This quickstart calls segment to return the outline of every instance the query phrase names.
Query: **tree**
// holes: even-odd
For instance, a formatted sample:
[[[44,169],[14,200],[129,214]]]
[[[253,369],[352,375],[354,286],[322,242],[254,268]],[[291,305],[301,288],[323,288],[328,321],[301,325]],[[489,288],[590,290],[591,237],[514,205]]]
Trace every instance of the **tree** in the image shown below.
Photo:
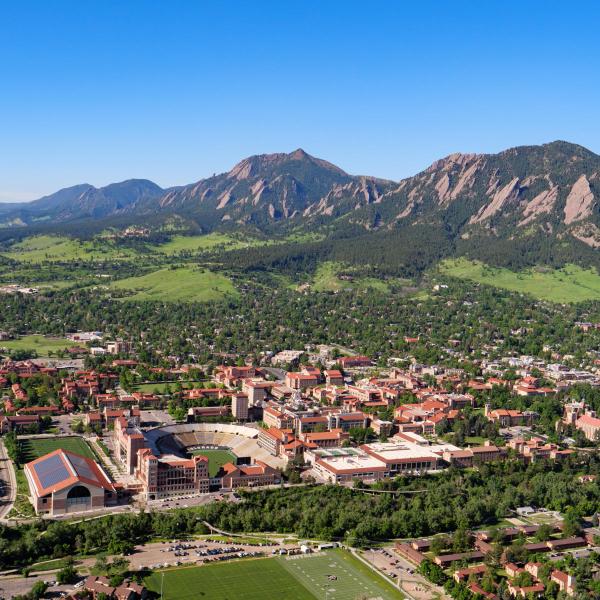
[[[449,541],[447,537],[442,535],[443,536],[437,536],[433,538],[431,542],[430,549],[433,554],[437,556],[441,554],[449,545]]]
[[[552,536],[553,530],[551,526],[547,524],[542,524],[538,530],[535,535],[536,540],[540,541],[540,542],[549,540]]]
[[[43,597],[48,587],[47,583],[43,581],[37,581],[33,586],[29,594],[32,600],[38,600]]]
[[[64,568],[57,572],[57,582],[60,584],[69,584],[74,582],[78,578],[78,574],[76,570],[72,564],[67,564]]]

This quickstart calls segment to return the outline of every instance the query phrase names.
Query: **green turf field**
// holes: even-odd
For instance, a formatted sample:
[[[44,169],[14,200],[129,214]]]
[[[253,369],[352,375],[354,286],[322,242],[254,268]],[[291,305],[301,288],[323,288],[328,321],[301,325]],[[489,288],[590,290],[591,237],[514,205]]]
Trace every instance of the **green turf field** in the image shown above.
[[[168,570],[164,571],[163,592],[163,600],[271,600],[315,600],[315,596],[299,583],[282,565],[277,559],[267,558],[266,559],[248,560]],[[161,586],[162,572],[155,572],[144,581],[150,591],[160,594]]]
[[[64,350],[75,345],[72,341],[62,338],[47,337],[40,335],[28,335],[17,339],[4,341],[0,341],[0,347],[6,348],[10,351],[15,350],[35,350],[38,356],[44,357],[47,356],[49,351],[55,352],[59,350]]]
[[[491,267],[481,263],[464,259],[442,261],[440,265],[440,272],[455,277],[527,294],[539,299],[560,303],[573,303],[600,299],[600,275],[593,269],[583,269],[575,265],[568,265],[561,269],[539,268],[518,272],[514,272],[507,269]]]
[[[229,600],[352,600],[358,598],[376,598],[382,600],[394,600],[404,598],[397,589],[344,550],[335,550],[308,556],[282,557],[240,561],[195,567],[164,570],[164,600],[186,599]],[[155,572],[146,579],[146,586],[152,591],[160,593],[162,572]],[[328,576],[335,576],[336,580],[330,580]]]
[[[229,278],[224,275],[206,270],[201,270],[188,267],[169,269],[162,269],[137,277],[132,277],[116,281],[111,284],[111,288],[135,292],[124,299],[133,301],[150,300],[171,301],[207,301],[220,300],[227,296],[237,296],[237,291]]]
[[[193,452],[192,454],[206,456],[209,460],[209,476],[211,477],[215,476],[221,466],[229,462],[233,462],[234,465],[236,461],[236,455],[229,451],[217,449],[213,450],[198,450]]]
[[[331,600],[353,600],[358,597],[376,598],[384,600],[400,599],[404,597],[393,584],[388,582],[348,552],[343,550],[333,550],[310,555],[302,555],[295,557],[280,557],[276,559],[303,585],[311,591],[315,598]],[[335,576],[336,580],[329,580],[329,576]]]
[[[21,444],[24,454],[26,463],[60,448],[66,450],[94,459],[96,459],[91,449],[83,438],[75,436],[63,437],[28,439],[21,440]]]

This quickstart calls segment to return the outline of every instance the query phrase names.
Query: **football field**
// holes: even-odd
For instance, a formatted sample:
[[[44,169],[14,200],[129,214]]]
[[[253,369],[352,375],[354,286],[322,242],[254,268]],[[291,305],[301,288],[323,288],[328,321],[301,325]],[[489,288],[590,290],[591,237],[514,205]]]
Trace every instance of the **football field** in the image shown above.
[[[354,600],[358,598],[380,599],[385,600],[400,599],[404,597],[399,590],[375,573],[347,551],[339,550],[334,550],[321,553],[278,558],[285,568],[319,600]]]
[[[194,599],[215,600],[266,600],[270,599],[293,600],[314,600],[315,596],[297,582],[291,574],[274,557],[265,559],[245,560],[200,566],[166,570],[161,572],[155,572],[144,581],[148,589],[160,595],[162,581],[163,600],[190,600]]]
[[[69,451],[82,455],[88,458],[95,459],[94,454],[86,442],[82,437],[74,436],[66,437],[38,438],[29,438],[20,441],[26,462],[30,461],[60,448]]]
[[[354,600],[361,599],[394,600],[404,598],[393,585],[374,573],[346,551],[336,550],[310,555],[244,560],[194,567],[187,567],[155,572],[145,580],[146,587],[160,595],[162,581],[164,600],[190,599],[223,600]]]

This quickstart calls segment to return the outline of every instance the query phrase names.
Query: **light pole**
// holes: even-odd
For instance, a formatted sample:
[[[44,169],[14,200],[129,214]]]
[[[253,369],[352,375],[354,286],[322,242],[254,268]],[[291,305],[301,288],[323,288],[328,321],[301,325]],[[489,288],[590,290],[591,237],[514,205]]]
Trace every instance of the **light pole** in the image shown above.
[[[161,600],[163,600],[163,594],[164,576],[164,571],[162,571],[161,574]]]

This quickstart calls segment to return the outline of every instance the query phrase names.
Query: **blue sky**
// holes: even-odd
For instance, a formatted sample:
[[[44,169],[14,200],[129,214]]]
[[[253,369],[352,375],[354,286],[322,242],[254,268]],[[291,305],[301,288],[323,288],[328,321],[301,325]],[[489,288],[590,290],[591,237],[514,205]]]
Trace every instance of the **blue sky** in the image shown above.
[[[567,139],[600,153],[600,79],[600,38],[597,34],[600,6],[595,2],[515,1],[341,1],[316,0],[235,2],[165,1],[38,1],[0,3],[0,201],[31,199],[80,182],[101,185],[133,177],[146,177],[164,186],[188,183],[228,169],[243,157],[258,153],[295,150],[298,146],[349,171],[396,179],[418,172],[437,158],[453,152],[495,152],[511,146]]]

